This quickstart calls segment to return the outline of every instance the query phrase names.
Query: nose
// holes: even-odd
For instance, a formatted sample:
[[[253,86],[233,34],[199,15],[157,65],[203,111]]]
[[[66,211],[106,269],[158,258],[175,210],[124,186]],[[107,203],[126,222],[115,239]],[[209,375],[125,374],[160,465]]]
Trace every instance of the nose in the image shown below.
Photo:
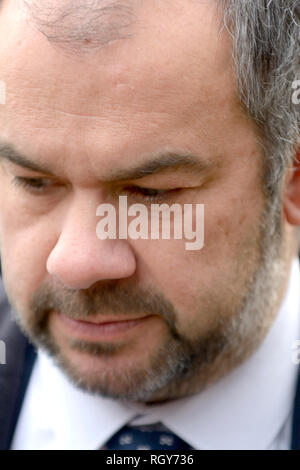
[[[96,231],[96,227],[98,220],[96,216],[96,205],[95,211],[80,207],[69,209],[67,217],[62,224],[62,227],[56,243],[49,255],[47,261],[47,269],[48,273],[70,288],[77,289],[87,289],[95,283],[101,280],[123,279],[132,276],[136,269],[136,260],[132,248],[127,240],[110,239],[100,240],[97,236]]]

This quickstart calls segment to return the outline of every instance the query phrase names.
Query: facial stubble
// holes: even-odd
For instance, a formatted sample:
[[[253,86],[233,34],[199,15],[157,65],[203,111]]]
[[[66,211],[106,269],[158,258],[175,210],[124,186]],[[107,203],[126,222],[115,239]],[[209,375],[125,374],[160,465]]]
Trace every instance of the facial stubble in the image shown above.
[[[225,321],[225,316],[219,312],[214,327],[204,335],[191,338],[181,333],[176,325],[176,319],[180,317],[171,302],[161,293],[154,290],[152,286],[143,289],[135,285],[125,286],[117,281],[105,281],[97,283],[89,289],[80,291],[70,290],[58,284],[44,283],[33,295],[30,304],[30,315],[26,315],[27,321],[23,320],[24,316],[17,316],[22,328],[36,346],[45,350],[76,386],[91,393],[127,401],[151,402],[157,400],[172,399],[201,390],[213,380],[219,378],[245,359],[257,346],[266,333],[271,321],[271,315],[278,300],[277,293],[284,277],[284,270],[281,260],[281,229],[279,203],[273,204],[268,201],[262,212],[260,220],[257,241],[255,270],[249,273],[247,284],[232,315]],[[67,347],[77,353],[94,358],[95,369],[92,374],[86,375],[80,369],[59,346],[51,330],[49,319],[53,311],[60,312],[74,319],[88,319],[99,314],[115,314],[120,321],[123,315],[155,315],[164,325],[164,334],[160,345],[153,351],[149,351],[147,361],[141,364],[138,357],[130,368],[115,366],[131,346],[125,343],[91,342],[72,339],[68,343]]]

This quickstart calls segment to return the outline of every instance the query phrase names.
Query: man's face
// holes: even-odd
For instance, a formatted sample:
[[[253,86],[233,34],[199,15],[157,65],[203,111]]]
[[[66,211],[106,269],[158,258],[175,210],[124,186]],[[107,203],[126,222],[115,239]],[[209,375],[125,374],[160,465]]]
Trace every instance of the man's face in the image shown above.
[[[0,169],[0,235],[2,266],[7,292],[25,328],[34,339],[49,349],[73,378],[82,386],[109,395],[143,400],[159,396],[163,398],[188,393],[207,382],[216,374],[221,360],[224,370],[231,368],[222,354],[239,333],[230,328],[245,310],[253,292],[255,280],[262,263],[260,222],[265,206],[261,181],[262,159],[252,124],[243,114],[238,105],[234,72],[231,63],[231,44],[226,34],[218,32],[219,20],[212,2],[172,1],[145,4],[137,10],[131,38],[114,42],[89,55],[71,55],[49,43],[45,37],[25,21],[25,15],[15,2],[5,2],[0,17],[0,70],[7,87],[7,102],[0,109],[0,140],[44,170],[27,169],[3,156]],[[199,251],[186,251],[185,240],[99,240],[96,235],[96,207],[103,202],[117,205],[119,195],[128,195],[128,203],[205,204],[205,247]],[[180,166],[138,178],[122,180],[119,174],[161,158],[167,154],[195,155],[202,170]],[[239,353],[242,358],[252,340],[257,324],[254,307],[251,322],[244,319],[244,342]],[[157,198],[149,189],[165,190]],[[236,350],[227,356],[232,363]]]

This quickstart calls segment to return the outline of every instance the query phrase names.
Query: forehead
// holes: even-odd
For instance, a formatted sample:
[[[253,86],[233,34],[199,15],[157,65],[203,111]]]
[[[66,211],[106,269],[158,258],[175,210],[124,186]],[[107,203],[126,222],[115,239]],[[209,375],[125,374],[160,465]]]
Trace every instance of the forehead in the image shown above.
[[[98,141],[104,146],[120,136],[135,136],[135,140],[142,139],[173,129],[174,133],[185,126],[190,129],[196,114],[200,132],[206,132],[209,125],[231,112],[236,98],[235,80],[231,62],[231,44],[228,35],[219,31],[220,15],[213,0],[202,2],[191,0],[137,2],[130,37],[114,41],[87,54],[68,54],[58,46],[53,44],[27,21],[26,13],[17,2],[5,2],[0,15],[0,67],[1,77],[7,84],[7,103],[0,110],[0,121],[3,138],[19,135],[23,146],[34,128],[39,146],[61,141],[65,144],[71,131],[75,141],[86,136],[88,141]],[[222,108],[222,116],[217,114]]]

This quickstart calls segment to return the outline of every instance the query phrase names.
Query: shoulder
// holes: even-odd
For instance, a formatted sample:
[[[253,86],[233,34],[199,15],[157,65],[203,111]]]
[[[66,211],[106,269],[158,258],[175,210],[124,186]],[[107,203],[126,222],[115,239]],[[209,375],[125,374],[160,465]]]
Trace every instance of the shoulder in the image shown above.
[[[15,315],[6,295],[2,279],[0,275],[0,339],[5,347],[5,363],[0,364],[0,388],[1,392],[0,399],[0,449],[8,449],[11,441],[26,389],[36,355],[34,348],[23,334],[15,320]]]

